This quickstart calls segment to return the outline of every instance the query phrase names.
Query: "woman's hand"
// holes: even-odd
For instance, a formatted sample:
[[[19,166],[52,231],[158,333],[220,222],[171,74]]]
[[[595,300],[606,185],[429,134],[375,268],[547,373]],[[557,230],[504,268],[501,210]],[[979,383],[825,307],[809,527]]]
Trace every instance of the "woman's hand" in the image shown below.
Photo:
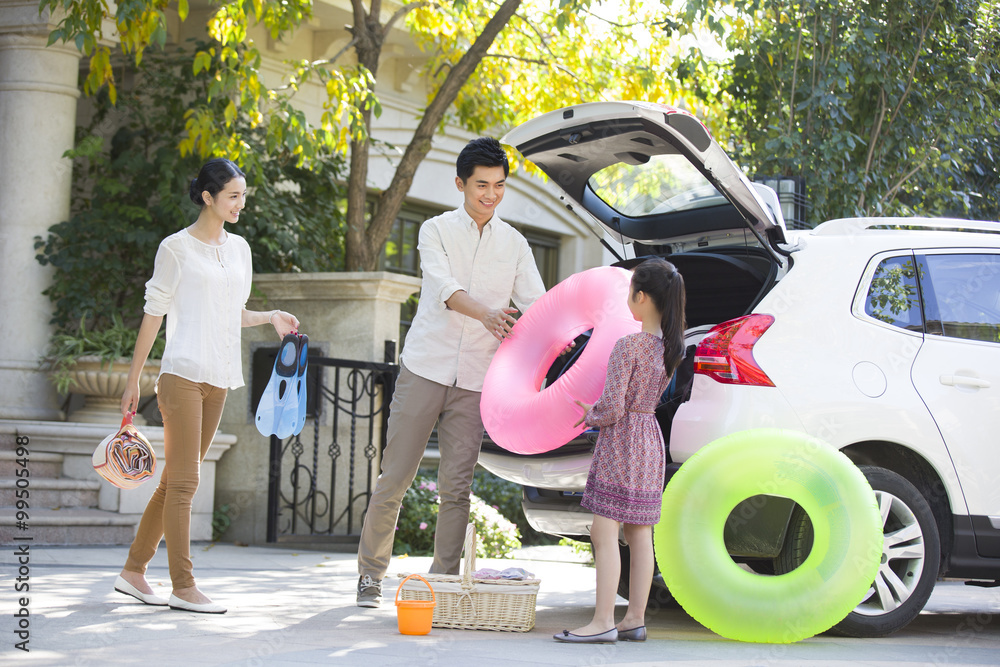
[[[124,393],[121,402],[121,410],[123,417],[136,412],[138,408],[140,398],[139,379],[157,334],[162,324],[163,316],[156,316],[145,313],[139,329]]]
[[[592,407],[592,404],[586,404],[578,400],[574,399],[574,402],[583,409],[583,414],[573,425],[574,427],[578,426],[584,422],[586,415]]]
[[[134,415],[139,403],[140,393],[138,380],[133,381],[129,378],[125,391],[121,400],[121,412],[124,417],[130,414]]]
[[[285,337],[288,333],[297,332],[300,325],[299,321],[293,314],[278,310],[270,316],[269,321],[274,327],[280,339]]]

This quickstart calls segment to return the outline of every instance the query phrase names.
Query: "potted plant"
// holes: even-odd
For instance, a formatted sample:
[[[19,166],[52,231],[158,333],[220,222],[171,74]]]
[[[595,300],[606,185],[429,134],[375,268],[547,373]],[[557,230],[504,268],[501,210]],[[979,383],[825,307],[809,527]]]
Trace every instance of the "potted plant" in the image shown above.
[[[85,405],[74,413],[74,420],[105,423],[119,413],[119,401],[125,389],[130,363],[138,332],[137,328],[126,326],[116,313],[109,327],[98,330],[88,330],[83,318],[76,332],[58,331],[52,336],[43,363],[58,391],[63,394],[74,393],[86,397]],[[140,392],[147,396],[152,394],[165,344],[162,335],[158,335],[151,350],[148,360],[140,377]]]

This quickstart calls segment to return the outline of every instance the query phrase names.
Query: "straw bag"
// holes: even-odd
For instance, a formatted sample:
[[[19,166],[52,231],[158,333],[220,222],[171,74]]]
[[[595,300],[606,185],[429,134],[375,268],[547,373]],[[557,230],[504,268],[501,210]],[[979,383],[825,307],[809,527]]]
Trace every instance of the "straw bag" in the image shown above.
[[[431,626],[441,628],[527,632],[534,626],[536,601],[540,583],[539,579],[515,580],[497,580],[473,579],[472,574],[475,570],[476,538],[475,525],[469,524],[466,531],[462,575],[429,574],[423,575],[432,588],[437,600]],[[433,594],[416,582],[404,582],[399,592],[400,600],[430,600]]]
[[[119,430],[105,438],[97,447],[92,457],[92,463],[96,472],[113,485],[122,489],[133,489],[154,475],[156,464],[156,457],[148,440],[134,427],[132,414],[128,414],[123,419]]]

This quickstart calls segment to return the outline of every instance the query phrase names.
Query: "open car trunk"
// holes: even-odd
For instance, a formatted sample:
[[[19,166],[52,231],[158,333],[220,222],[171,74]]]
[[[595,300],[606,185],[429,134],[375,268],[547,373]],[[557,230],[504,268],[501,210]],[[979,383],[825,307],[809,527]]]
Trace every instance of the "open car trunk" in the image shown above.
[[[686,293],[686,313],[688,353],[656,412],[667,446],[669,463],[669,442],[670,422],[677,408],[690,397],[694,348],[711,326],[748,314],[775,282],[779,267],[767,252],[756,246],[730,246],[697,251],[666,255],[665,259],[673,263],[684,278]],[[493,472],[507,479],[524,484],[539,483],[538,479],[517,480],[516,465],[512,460],[498,467],[498,459],[509,458],[515,460],[574,456],[592,452],[597,432],[588,431],[556,450],[539,454],[525,455],[508,452],[486,437],[482,449],[481,463]],[[585,334],[577,338],[575,353],[556,359],[546,376],[546,384],[550,384],[569,368],[585,346],[589,337]],[[651,256],[647,255],[617,263],[622,268],[631,269]]]
[[[690,398],[694,350],[711,327],[750,313],[792,263],[784,250],[785,230],[777,195],[768,188],[750,182],[716,142],[706,127],[684,110],[642,102],[603,102],[578,105],[544,114],[514,129],[503,139],[544,172],[562,192],[563,202],[593,228],[604,245],[618,258],[626,257],[625,247],[631,244],[634,258],[620,260],[614,265],[630,269],[648,257],[661,256],[674,264],[685,280],[687,357],[677,370],[656,412],[667,446],[668,464],[671,424],[678,407]],[[553,451],[528,455],[511,453],[485,438],[479,462],[496,475],[524,486],[524,510],[537,530],[558,534],[588,535],[588,514],[579,510],[579,495],[584,488],[597,436],[596,430],[589,430]],[[590,336],[577,337],[575,352],[556,359],[546,376],[546,385],[555,381],[578,357]],[[611,244],[621,244],[621,254]]]

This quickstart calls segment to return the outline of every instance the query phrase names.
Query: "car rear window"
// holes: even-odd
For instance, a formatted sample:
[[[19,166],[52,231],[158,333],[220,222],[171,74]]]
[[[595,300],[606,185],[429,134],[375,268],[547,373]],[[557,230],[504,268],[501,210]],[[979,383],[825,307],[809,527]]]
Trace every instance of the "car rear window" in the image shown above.
[[[630,153],[618,156],[621,161],[599,170],[590,177],[589,184],[594,193],[621,215],[636,218],[723,205],[729,203],[696,167],[679,154],[647,155]]]

